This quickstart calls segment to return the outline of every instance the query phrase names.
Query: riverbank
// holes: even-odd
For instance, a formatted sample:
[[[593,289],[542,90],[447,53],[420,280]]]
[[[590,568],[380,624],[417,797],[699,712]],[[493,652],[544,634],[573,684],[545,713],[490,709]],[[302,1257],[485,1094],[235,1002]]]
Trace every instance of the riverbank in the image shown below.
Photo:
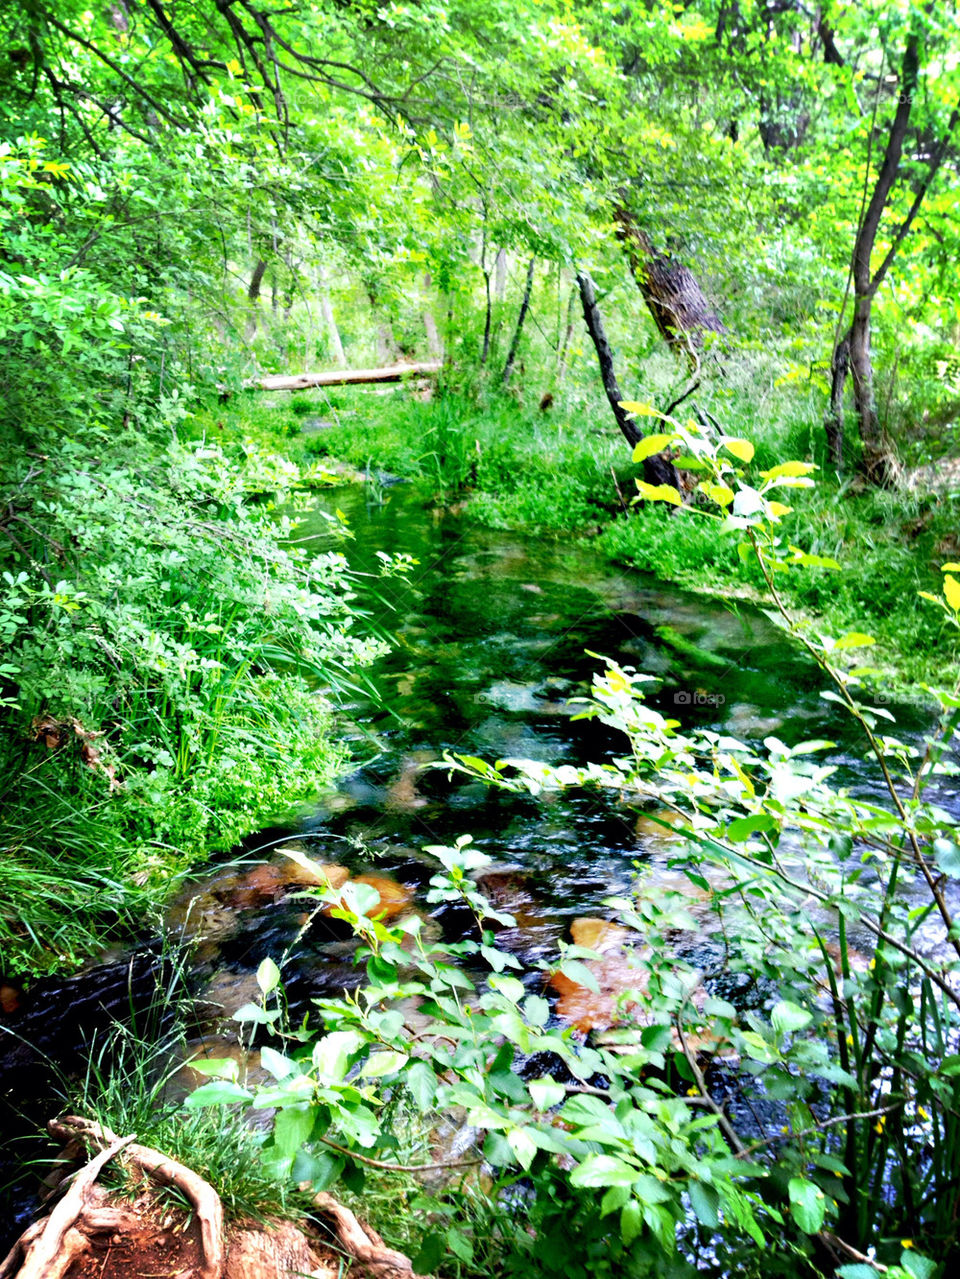
[[[116,938],[143,930],[185,870],[300,806],[343,769],[347,759],[330,719],[335,696],[382,648],[357,619],[354,581],[339,550],[319,555],[288,542],[289,522],[276,516],[274,504],[303,483],[297,469],[248,447],[182,444],[143,429],[105,433],[92,426],[30,452],[13,448],[4,460],[17,522],[13,552],[0,594],[0,627],[4,640],[0,776],[3,816],[0,828],[0,972],[19,977],[70,970]]]
[[[756,566],[740,559],[736,536],[722,538],[696,510],[633,505],[639,467],[631,465],[627,448],[612,424],[606,404],[577,392],[546,410],[497,395],[483,402],[451,392],[424,403],[401,388],[386,394],[343,388],[292,397],[247,395],[196,418],[194,430],[252,439],[302,461],[346,463],[377,482],[380,472],[427,481],[439,502],[463,504],[468,518],[489,527],[591,542],[612,560],[715,598],[766,603],[766,589]],[[840,568],[812,567],[782,575],[777,586],[797,617],[835,638],[852,631],[866,632],[876,641],[869,654],[881,694],[912,697],[930,705],[922,685],[953,687],[959,653],[956,629],[920,593],[940,594],[943,564],[960,556],[960,494],[877,490],[831,475],[823,453],[820,394],[787,389],[776,401],[760,406],[744,387],[733,401],[716,391],[702,401],[705,409],[756,446],[755,470],[791,459],[809,459],[821,468],[814,488],[787,491],[793,512],[782,521],[783,541],[837,563]]]

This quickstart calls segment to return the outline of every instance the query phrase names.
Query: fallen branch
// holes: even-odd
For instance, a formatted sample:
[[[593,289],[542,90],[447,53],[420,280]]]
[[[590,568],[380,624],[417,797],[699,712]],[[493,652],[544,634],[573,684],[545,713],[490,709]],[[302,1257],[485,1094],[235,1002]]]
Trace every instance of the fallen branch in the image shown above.
[[[248,388],[266,390],[300,390],[315,387],[398,382],[408,377],[433,375],[440,372],[443,366],[440,360],[420,363],[398,364],[370,369],[348,370],[338,370],[315,373],[306,372],[292,375],[270,375],[250,380],[244,384]]]

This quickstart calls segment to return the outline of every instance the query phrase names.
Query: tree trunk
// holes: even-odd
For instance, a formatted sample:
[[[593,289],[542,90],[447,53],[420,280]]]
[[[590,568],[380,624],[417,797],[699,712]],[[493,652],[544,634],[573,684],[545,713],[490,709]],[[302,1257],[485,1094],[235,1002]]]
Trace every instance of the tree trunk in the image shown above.
[[[507,273],[507,255],[504,247],[500,247],[497,252],[494,269],[495,283],[495,298],[498,303],[504,302],[506,295]]]
[[[884,444],[873,396],[873,372],[870,346],[872,300],[889,263],[889,257],[874,276],[872,272],[872,256],[881,219],[898,174],[919,73],[919,38],[914,32],[907,40],[900,72],[898,102],[877,180],[859,226],[853,252],[852,275],[854,294],[854,315],[849,334],[850,370],[852,375],[855,406],[863,449],[863,469],[868,478],[877,483],[889,482],[891,461]]]
[[[510,380],[515,362],[524,323],[529,308],[533,285],[535,271],[536,257],[532,257],[528,266],[524,293],[516,325],[502,376],[502,382],[506,386]]]
[[[489,357],[491,346],[492,315],[491,278],[490,271],[483,269],[485,293],[485,317],[483,338],[480,362],[481,367],[485,367]]]
[[[872,258],[882,218],[900,171],[902,154],[919,79],[919,36],[915,30],[907,39],[900,68],[897,105],[889,131],[886,148],[873,190],[857,230],[850,271],[854,298],[853,319],[846,339],[856,412],[863,451],[862,470],[873,483],[891,484],[898,469],[885,437],[876,408],[871,351],[871,304],[918,212],[923,199],[943,161],[960,116],[960,107],[953,110],[945,131],[932,150],[906,216],[889,239],[889,247],[876,271],[872,267]],[[834,354],[830,409],[825,426],[832,456],[842,427],[842,398],[847,369],[840,341]]]
[[[333,353],[334,362],[340,367],[346,367],[345,355],[335,318],[330,298],[324,288],[321,280],[321,291],[319,295],[319,304],[321,313],[326,329],[327,336]]]
[[[557,377],[558,385],[562,385],[566,374],[568,355],[574,324],[574,305],[577,294],[577,288],[576,283],[571,290],[568,301],[566,316],[566,324],[563,339],[558,354]]]
[[[844,425],[843,394],[850,363],[850,344],[849,334],[837,344],[832,361],[831,371],[832,375],[830,408],[825,421],[825,429],[831,460],[838,471],[842,470],[844,441],[843,431]]]
[[[619,429],[632,450],[643,437],[635,422],[622,407],[623,396],[616,375],[613,357],[596,297],[594,282],[588,272],[580,270],[576,275],[586,327],[595,349],[605,392]],[[679,476],[673,463],[661,453],[645,459],[643,464],[645,481],[652,484],[668,484],[681,491]]]
[[[443,357],[443,347],[441,342],[435,317],[429,302],[429,293],[432,283],[430,274],[426,273],[423,278],[423,285],[426,296],[426,303],[423,315],[423,321],[426,335],[428,352],[432,358],[439,359]]]
[[[245,382],[244,386],[266,390],[301,390],[313,387],[398,382],[406,378],[429,376],[439,372],[443,366],[440,361],[405,364],[397,364],[371,369],[346,370],[284,375],[269,375]]]
[[[621,204],[614,211],[617,233],[626,250],[632,273],[658,330],[672,350],[684,352],[694,365],[698,365],[705,332],[725,332],[723,324],[710,307],[696,279],[690,270],[676,259],[655,250],[646,234]]]
[[[245,340],[249,341],[255,336],[258,326],[258,304],[263,280],[268,264],[267,260],[258,257],[255,263],[247,291],[248,315],[245,336]]]

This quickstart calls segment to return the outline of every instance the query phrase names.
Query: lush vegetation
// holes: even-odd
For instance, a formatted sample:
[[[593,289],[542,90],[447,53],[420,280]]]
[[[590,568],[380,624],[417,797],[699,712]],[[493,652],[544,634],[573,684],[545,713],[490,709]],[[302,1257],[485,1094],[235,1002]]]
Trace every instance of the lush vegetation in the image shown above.
[[[747,1009],[700,993],[672,938],[691,923],[682,900],[610,900],[635,942],[624,1043],[584,1043],[512,974],[489,926],[503,922],[470,879],[481,863],[467,841],[441,849],[431,900],[464,902],[477,933],[446,947],[385,926],[358,885],[324,900],[362,937],[366,982],[356,997],[319,1006],[333,1033],[286,1024],[280,968],[268,956],[260,970],[261,1002],[244,1010],[275,1084],[251,1091],[233,1064],[214,1063],[185,1123],[143,1055],[104,1057],[83,1098],[123,1128],[156,1115],[155,1138],[202,1162],[240,1211],[283,1206],[293,1182],[332,1186],[429,1216],[428,1232],[395,1236],[436,1274],[830,1273],[927,1279],[957,1256],[957,852],[951,816],[923,795],[929,779],[949,771],[956,716],[958,312],[956,284],[960,18],[954,5],[878,0],[852,5],[527,3],[365,4],[123,0],[94,12],[75,0],[33,0],[0,13],[0,637],[0,968],[20,976],[74,967],[113,937],[155,925],[153,911],[188,868],[303,803],[346,764],[331,715],[382,645],[364,626],[362,587],[349,569],[349,530],[331,518],[345,550],[315,556],[297,537],[297,512],[345,470],[425,477],[440,503],[466,503],[466,518],[539,535],[589,536],[615,560],[715,594],[759,598],[818,666],[863,739],[882,803],[850,798],[815,763],[818,748],[684,733],[643,704],[643,675],[613,667],[598,677],[588,712],[627,735],[631,754],[587,768],[450,759],[495,787],[607,786],[680,819],[689,840],[678,862],[757,997]],[[432,382],[373,398],[367,390],[258,391],[264,374],[433,360]],[[431,1195],[414,1179],[434,1112],[464,1107],[486,1161]],[[779,1134],[745,1138],[712,1093],[697,1053],[724,1044],[747,1103],[779,1106]],[[941,725],[918,747],[900,742],[879,697],[893,683],[918,685]],[[202,1111],[219,1103],[277,1109],[265,1142]],[[590,989],[595,952],[568,945],[545,973]],[[414,1037],[398,1005],[414,995],[426,1020]],[[519,1065],[541,1051],[554,1066],[534,1078]]]

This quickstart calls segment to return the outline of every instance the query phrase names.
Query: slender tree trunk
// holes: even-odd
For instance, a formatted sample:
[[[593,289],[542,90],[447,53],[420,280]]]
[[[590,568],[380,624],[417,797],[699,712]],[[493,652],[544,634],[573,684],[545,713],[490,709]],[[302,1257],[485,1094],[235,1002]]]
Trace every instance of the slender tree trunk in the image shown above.
[[[379,322],[377,326],[377,358],[379,363],[388,363],[394,361],[397,357],[397,347],[391,323],[387,318]]]
[[[671,349],[685,353],[694,366],[699,365],[704,332],[725,332],[723,324],[710,307],[696,278],[687,267],[673,258],[655,250],[648,237],[625,207],[618,205],[614,211],[617,233],[626,250],[632,273],[658,330]]]
[[[517,321],[502,376],[502,382],[506,386],[509,382],[514,366],[524,323],[529,309],[534,279],[536,260],[535,256],[530,258],[523,297]]]
[[[594,282],[587,271],[578,271],[577,281],[586,327],[595,349],[605,392],[618,427],[632,450],[643,437],[635,422],[622,407],[623,396],[616,375],[613,357],[596,297]],[[681,491],[679,477],[673,463],[661,452],[647,459],[643,463],[645,481],[654,484],[668,484]]]
[[[558,385],[562,385],[566,374],[569,349],[574,327],[574,308],[578,290],[575,283],[570,292],[566,314],[566,325],[561,345],[558,354],[557,379]]]
[[[258,258],[255,262],[247,292],[248,313],[245,334],[245,338],[248,342],[255,336],[258,326],[258,305],[263,280],[268,264],[267,260]]]
[[[495,281],[495,298],[498,303],[504,303],[506,295],[507,275],[507,255],[504,247],[500,247],[497,252],[494,269]]]
[[[897,106],[889,131],[886,148],[870,198],[865,207],[856,236],[850,272],[854,295],[853,317],[848,334],[834,353],[830,409],[825,426],[833,457],[842,431],[842,397],[848,367],[852,378],[854,403],[863,450],[862,467],[867,477],[876,484],[891,484],[897,469],[882,428],[876,406],[871,349],[871,304],[918,212],[923,199],[943,161],[960,116],[960,108],[953,109],[945,132],[931,151],[922,180],[916,188],[909,211],[891,236],[886,254],[875,271],[872,266],[872,258],[882,218],[900,171],[903,147],[909,128],[912,107],[919,80],[919,35],[914,31],[907,40],[900,68]]]
[[[319,282],[320,287],[319,304],[327,335],[333,353],[334,361],[339,367],[346,367],[345,355],[329,295],[326,290],[322,277]]]
[[[843,395],[850,362],[850,342],[848,333],[837,345],[833,357],[831,371],[832,375],[830,407],[825,422],[825,429],[831,461],[839,472],[843,468],[844,425]]]
[[[443,354],[443,349],[434,315],[430,305],[429,297],[432,281],[429,273],[424,273],[423,282],[426,303],[423,315],[423,321],[426,335],[428,351],[432,358],[441,358]]]
[[[489,271],[484,268],[483,272],[485,289],[485,318],[482,348],[480,361],[481,367],[485,367],[489,358],[491,347],[492,313],[491,284],[491,276]]]

